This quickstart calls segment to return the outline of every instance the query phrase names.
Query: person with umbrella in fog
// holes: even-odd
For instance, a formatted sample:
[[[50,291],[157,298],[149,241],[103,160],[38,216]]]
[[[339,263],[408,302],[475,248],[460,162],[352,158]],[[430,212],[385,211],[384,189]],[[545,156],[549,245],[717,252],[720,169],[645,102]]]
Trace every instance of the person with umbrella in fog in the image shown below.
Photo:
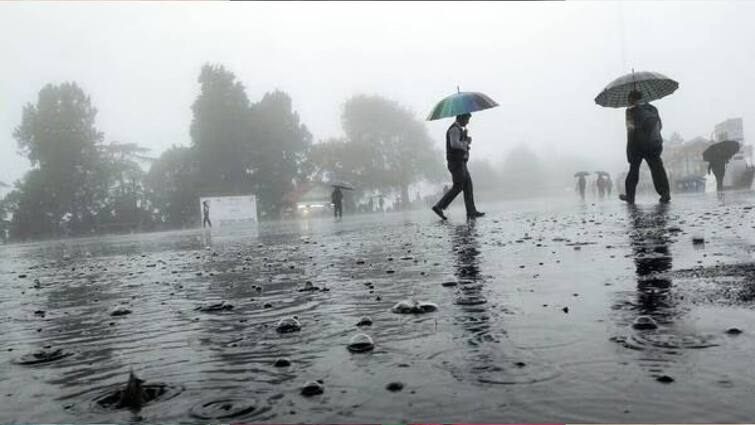
[[[609,193],[608,187],[610,179],[607,172],[603,171],[597,171],[597,178],[596,182],[598,190],[598,194],[601,199],[605,198],[606,194]]]
[[[708,174],[713,173],[716,179],[716,191],[723,191],[723,182],[725,175],[726,165],[731,158],[739,151],[740,147],[739,142],[731,140],[716,143],[707,148],[703,153],[703,160],[709,163],[708,170]]]
[[[468,219],[482,217],[484,213],[477,211],[474,200],[472,179],[467,168],[471,139],[467,134],[465,127],[471,118],[471,114],[467,113],[458,116],[454,123],[448,129],[446,135],[446,155],[449,173],[451,173],[453,185],[449,191],[444,195],[432,209],[438,216],[445,220],[446,218],[443,212],[460,192],[464,192],[464,201]]]
[[[660,196],[660,203],[668,203],[670,199],[670,189],[666,172],[661,157],[663,141],[660,132],[662,125],[657,109],[648,103],[642,101],[643,96],[640,91],[634,90],[628,96],[629,106],[626,111],[627,143],[627,157],[630,167],[625,184],[627,193],[619,198],[629,203],[634,203],[636,187],[639,181],[639,170],[643,159],[648,164],[656,191]]]
[[[466,127],[470,120],[472,112],[495,107],[497,103],[482,93],[470,92],[460,92],[447,97],[435,106],[427,120],[432,120],[454,116],[456,119],[446,131],[446,152],[447,166],[452,178],[452,186],[431,209],[436,214],[443,220],[447,219],[443,211],[447,208],[459,193],[463,192],[467,219],[474,219],[484,216],[485,213],[478,211],[475,205],[472,180],[467,167],[470,146],[472,139],[469,135]]]
[[[618,108],[627,107],[625,112],[627,133],[627,159],[630,165],[625,182],[625,194],[619,194],[620,199],[630,204],[634,204],[636,189],[639,179],[639,172],[642,161],[646,161],[651,172],[653,183],[662,203],[670,203],[670,189],[667,175],[661,157],[663,140],[661,136],[662,123],[656,108],[647,102],[662,98],[674,92],[679,87],[677,82],[659,73],[653,72],[634,72],[618,78],[612,82],[595,98],[595,102],[602,106]]]
[[[599,173],[596,180],[596,184],[598,192],[598,196],[601,200],[605,198],[605,181],[602,175],[600,174]]]
[[[723,191],[723,182],[725,175],[725,170],[727,161],[719,160],[720,161],[710,162],[708,168],[708,175],[712,172],[716,180],[716,189],[718,192]]]
[[[343,200],[343,194],[340,187],[335,186],[333,191],[331,195],[331,199],[334,206],[334,214],[335,218],[341,218],[343,214],[342,202]]]
[[[613,184],[610,174],[606,173],[605,175],[606,181],[606,188],[607,196],[610,197],[612,192]]]
[[[586,180],[586,176],[590,174],[588,173],[583,171],[575,174],[576,175],[573,176],[578,178],[576,189],[580,195],[581,199],[585,200],[585,192],[587,183]]]

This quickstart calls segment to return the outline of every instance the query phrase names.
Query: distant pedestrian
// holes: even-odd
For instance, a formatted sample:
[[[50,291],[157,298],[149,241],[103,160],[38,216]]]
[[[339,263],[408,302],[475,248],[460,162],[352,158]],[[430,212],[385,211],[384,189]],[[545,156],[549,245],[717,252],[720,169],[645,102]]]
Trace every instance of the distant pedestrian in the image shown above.
[[[703,153],[703,160],[708,162],[708,174],[713,173],[716,179],[716,187],[719,192],[724,190],[723,183],[726,171],[726,166],[730,159],[740,150],[741,146],[737,141],[732,140],[728,140],[712,144]]]
[[[610,197],[612,193],[613,183],[609,173],[605,175],[606,179],[606,187],[607,195],[610,199]]]
[[[578,175],[577,189],[580,195],[581,199],[585,200],[585,196],[586,184],[587,184],[586,180],[585,175]]]
[[[468,220],[484,216],[486,214],[476,209],[474,200],[472,179],[467,168],[471,139],[468,135],[466,128],[472,114],[466,113],[457,116],[455,121],[449,128],[446,133],[446,150],[447,166],[452,176],[453,187],[444,195],[432,209],[441,219],[446,220],[447,218],[443,212],[450,204],[460,192],[464,192],[464,201]]]
[[[598,191],[598,195],[600,199],[604,199],[606,194],[607,185],[607,181],[604,175],[600,173],[597,177],[597,181],[596,182]]]
[[[728,161],[722,158],[716,158],[716,160],[709,162],[708,174],[713,173],[715,177],[716,181],[716,191],[723,191],[723,181],[725,176],[726,166]]]
[[[643,94],[639,91],[633,90],[628,95],[629,106],[626,111],[627,143],[627,159],[630,165],[625,184],[625,193],[619,197],[630,204],[634,204],[636,188],[639,181],[639,172],[642,161],[646,161],[651,172],[653,183],[662,203],[668,203],[670,199],[670,190],[667,175],[661,157],[663,141],[661,135],[662,122],[656,108],[648,103],[642,101]]]
[[[212,225],[210,219],[210,208],[209,203],[207,200],[203,201],[203,228],[207,227],[208,225],[211,229]]]
[[[380,211],[380,212],[384,212],[384,198],[381,194],[378,199],[378,204]]]
[[[343,193],[339,187],[335,187],[333,193],[332,191],[331,199],[334,206],[334,214],[335,218],[340,218],[343,214],[342,205],[343,197]]]

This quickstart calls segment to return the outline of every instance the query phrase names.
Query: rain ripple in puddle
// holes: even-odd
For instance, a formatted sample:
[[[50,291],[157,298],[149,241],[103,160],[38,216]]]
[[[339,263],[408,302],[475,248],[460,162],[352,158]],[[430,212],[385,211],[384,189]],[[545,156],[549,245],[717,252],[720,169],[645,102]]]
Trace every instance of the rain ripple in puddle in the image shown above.
[[[673,333],[666,331],[658,332],[640,332],[627,336],[615,336],[609,339],[630,349],[641,350],[650,348],[673,349],[700,349],[717,346],[716,337],[712,335],[680,334]]]
[[[257,416],[270,409],[269,407],[261,405],[256,399],[249,397],[229,397],[202,401],[192,406],[189,412],[192,417],[203,420],[212,420],[216,419],[220,420],[229,419],[249,418]]]
[[[434,358],[435,367],[448,372],[459,381],[475,381],[479,383],[505,385],[530,384],[552,380],[560,376],[562,372],[559,367],[544,360],[525,355],[521,357],[509,355],[499,355],[496,351],[471,353],[464,358],[460,358],[451,350]]]

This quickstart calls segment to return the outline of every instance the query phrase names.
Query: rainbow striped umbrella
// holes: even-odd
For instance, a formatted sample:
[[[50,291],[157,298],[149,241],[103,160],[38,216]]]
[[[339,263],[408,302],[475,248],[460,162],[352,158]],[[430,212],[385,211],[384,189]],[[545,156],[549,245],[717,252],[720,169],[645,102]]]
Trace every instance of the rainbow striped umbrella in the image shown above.
[[[454,117],[461,114],[475,112],[499,106],[496,102],[486,95],[478,92],[459,92],[443,99],[435,106],[427,118],[428,121],[449,117]]]

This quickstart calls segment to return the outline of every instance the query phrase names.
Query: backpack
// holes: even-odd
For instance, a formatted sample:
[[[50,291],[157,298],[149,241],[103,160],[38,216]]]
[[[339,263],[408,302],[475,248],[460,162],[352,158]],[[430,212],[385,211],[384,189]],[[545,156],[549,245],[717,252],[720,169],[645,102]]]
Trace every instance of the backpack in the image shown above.
[[[657,109],[651,105],[647,104],[639,104],[633,108],[633,113],[635,125],[634,139],[637,144],[641,146],[654,147],[659,147],[662,143],[662,137],[660,132],[662,125]]]

